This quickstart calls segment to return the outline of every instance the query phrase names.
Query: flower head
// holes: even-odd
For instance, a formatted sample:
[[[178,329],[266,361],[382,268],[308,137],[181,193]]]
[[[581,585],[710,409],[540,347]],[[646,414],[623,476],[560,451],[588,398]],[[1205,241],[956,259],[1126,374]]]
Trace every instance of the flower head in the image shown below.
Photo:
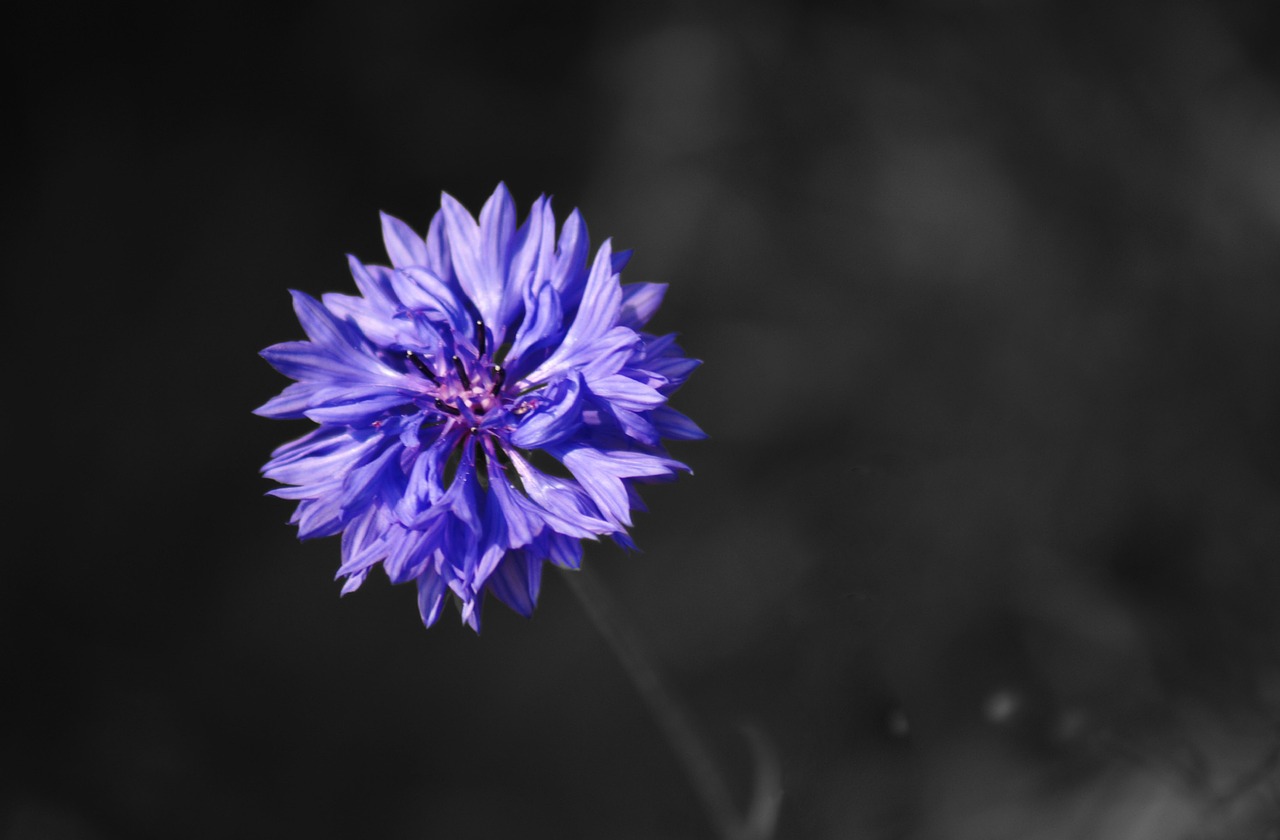
[[[320,301],[295,290],[294,309],[309,340],[276,344],[261,352],[270,364],[296,382],[255,411],[264,417],[311,419],[319,428],[275,450],[262,473],[285,486],[271,493],[299,502],[292,519],[302,539],[341,534],[343,594],[356,589],[379,563],[393,583],[416,582],[422,619],[428,627],[437,620],[449,592],[457,599],[463,620],[476,630],[486,590],[526,617],[535,607],[544,560],[574,570],[581,564],[581,540],[608,536],[629,548],[630,509],[641,505],[634,484],[669,478],[687,466],[669,457],[660,441],[705,437],[695,423],[665,404],[700,362],[685,357],[671,335],[660,337],[641,331],[664,297],[665,284],[618,282],[631,252],[613,252],[607,240],[590,260],[586,226],[575,209],[558,233],[548,197],[538,198],[521,226],[510,193],[500,184],[476,218],[446,193],[424,239],[398,219],[383,214],[382,230],[391,268],[348,259],[360,295],[325,294]]]

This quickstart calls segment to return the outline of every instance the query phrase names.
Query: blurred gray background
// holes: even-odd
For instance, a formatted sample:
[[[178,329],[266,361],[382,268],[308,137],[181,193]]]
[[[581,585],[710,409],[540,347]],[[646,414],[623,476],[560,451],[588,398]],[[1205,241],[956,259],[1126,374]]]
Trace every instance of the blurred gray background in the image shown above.
[[[623,279],[672,284],[655,326],[707,362],[675,400],[712,438],[673,449],[697,474],[647,491],[634,534],[642,554],[592,545],[587,558],[690,707],[745,805],[751,771],[744,724],[770,739],[785,789],[778,837],[1082,840],[1280,837],[1280,72],[1275,5],[1264,3],[904,3],[436,4],[215,4],[156,12],[101,6],[17,12],[3,35],[12,95],[6,131],[19,147],[6,188],[12,522],[0,596],[7,712],[0,730],[0,838],[705,838],[712,831],[657,728],[561,578],[550,571],[532,621],[491,602],[478,639],[450,613],[431,631],[420,627],[412,591],[374,576],[358,594],[338,599],[336,539],[301,545],[257,469],[274,446],[307,430],[248,413],[287,383],[255,355],[264,345],[300,337],[285,289],[352,292],[343,254],[381,262],[379,209],[424,228],[445,189],[475,210],[502,179],[523,208],[545,191],[561,216],[580,206],[594,238],[638,251]]]

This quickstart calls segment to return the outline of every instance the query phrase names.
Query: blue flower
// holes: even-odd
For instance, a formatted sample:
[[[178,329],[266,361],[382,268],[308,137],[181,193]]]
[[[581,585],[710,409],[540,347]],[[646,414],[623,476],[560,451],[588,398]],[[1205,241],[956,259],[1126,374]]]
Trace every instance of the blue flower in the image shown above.
[[[661,302],[666,285],[618,282],[631,252],[613,252],[607,240],[590,261],[587,229],[576,209],[558,232],[548,197],[536,199],[524,224],[517,226],[514,201],[501,184],[476,218],[446,193],[424,239],[399,220],[383,214],[382,229],[391,268],[348,259],[359,295],[292,293],[296,313],[309,340],[275,344],[261,353],[271,365],[296,382],[255,411],[264,417],[311,419],[319,428],[275,450],[262,473],[283,485],[272,494],[299,502],[292,519],[302,539],[341,534],[343,594],[356,589],[379,563],[392,583],[416,582],[421,619],[430,627],[451,592],[465,622],[477,631],[486,590],[526,617],[535,609],[544,560],[571,570],[580,567],[583,540],[607,536],[629,548],[630,509],[642,507],[634,484],[668,479],[688,467],[668,456],[661,440],[704,438],[698,426],[665,403],[701,362],[685,357],[671,335],[658,337],[642,330]]]

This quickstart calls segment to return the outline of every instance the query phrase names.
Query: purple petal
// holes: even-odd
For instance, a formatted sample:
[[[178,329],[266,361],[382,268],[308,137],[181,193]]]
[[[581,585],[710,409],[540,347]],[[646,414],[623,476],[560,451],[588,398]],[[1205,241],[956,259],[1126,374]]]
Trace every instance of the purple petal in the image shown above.
[[[391,310],[384,309],[364,297],[329,293],[322,296],[322,301],[325,307],[338,318],[350,323],[361,332],[364,337],[374,344],[384,346],[404,343],[406,332],[405,323],[390,317]]]
[[[586,342],[603,334],[612,327],[616,325],[621,303],[621,288],[610,267],[611,241],[607,239],[599,249],[589,275],[581,303],[573,323],[567,332],[564,343],[570,345]]]
[[[474,298],[483,319],[495,335],[495,341],[501,342],[509,319],[506,290],[511,245],[516,229],[516,210],[514,202],[504,183],[500,184],[481,210],[479,222],[480,265],[484,280],[484,291],[479,299]],[[518,307],[521,302],[517,295],[511,304]]]
[[[426,627],[432,626],[438,619],[442,610],[444,596],[447,590],[446,584],[443,578],[434,572],[427,570],[418,580],[418,604],[422,621]]]
[[[404,222],[385,213],[380,213],[385,248],[393,266],[397,268],[412,266],[425,266],[428,262],[428,253],[424,241]]]
[[[555,258],[549,278],[565,303],[566,308],[573,309],[581,298],[583,289],[582,284],[583,274],[590,245],[587,229],[578,210],[574,209],[563,224]]]
[[[708,436],[694,421],[676,410],[664,405],[656,409],[648,416],[662,437],[669,439],[684,440],[695,440],[704,439]]]
[[[353,255],[348,255],[348,263],[354,281],[362,296],[383,312],[393,312],[400,306],[389,286],[389,272],[374,271],[378,266],[366,266]]]
[[[538,406],[526,416],[510,438],[513,444],[524,449],[543,448],[547,445],[561,441],[573,433],[580,424],[582,387],[575,373],[568,378],[528,398],[530,403],[536,402]]]
[[[618,320],[618,324],[640,330],[652,317],[660,306],[668,288],[668,284],[644,283],[633,283],[622,286],[622,305]],[[615,268],[615,273],[620,269]]]
[[[502,518],[506,532],[504,543],[507,548],[520,548],[531,542],[543,528],[543,524],[538,520],[536,508],[515,488],[494,457],[489,457],[488,462],[489,495],[486,513],[491,519]]]
[[[349,522],[342,535],[341,546],[343,561],[337,576],[351,575],[366,569],[380,560],[386,554],[385,530],[376,510],[371,509]]]
[[[656,390],[627,376],[616,374],[589,381],[588,386],[593,394],[614,404],[620,408],[632,411],[643,411],[652,409],[664,403],[667,399]]]
[[[641,413],[620,408],[615,404],[607,404],[611,413],[628,437],[646,445],[655,446],[660,444],[661,436],[653,424]]]
[[[455,278],[445,228],[444,211],[437,211],[431,220],[425,240],[427,255],[427,260],[424,266],[451,284]]]
[[[308,409],[304,415],[318,424],[363,425],[370,423],[391,409],[403,405],[409,400],[399,392],[390,394],[372,395],[362,399]]]
[[[550,284],[541,286],[536,295],[536,299],[527,300],[525,305],[526,315],[517,331],[513,344],[507,356],[507,363],[514,375],[522,376],[518,361],[529,351],[537,348],[545,341],[552,337],[560,327],[563,315],[558,293]]]
[[[665,476],[679,469],[689,469],[682,464],[669,458],[632,451],[603,451],[584,446],[549,449],[551,453],[568,467],[605,516],[613,522],[627,526],[631,524],[627,493],[622,478]]]
[[[597,507],[578,482],[551,476],[536,469],[515,451],[508,451],[509,455],[519,475],[530,500],[539,506],[549,527],[566,536],[581,539],[594,539],[600,534],[613,530],[613,526],[599,517]]]
[[[485,272],[485,263],[482,253],[479,226],[462,205],[446,193],[442,195],[442,208],[451,257],[461,288],[473,303],[486,323],[496,323],[501,301],[501,279],[488,277]]]
[[[312,342],[321,347],[336,349],[341,347],[358,348],[362,347],[363,343],[358,332],[352,329],[350,325],[337,319],[322,303],[304,292],[291,290],[295,312],[305,332]]]
[[[367,577],[368,571],[368,567],[349,576],[342,587],[340,594],[344,596],[358,589]]]
[[[254,414],[275,419],[297,419],[303,417],[306,409],[312,405],[312,401],[316,386],[311,383],[296,382],[286,387],[282,392],[254,410]]]
[[[529,560],[524,552],[514,552],[507,555],[487,581],[488,587],[501,601],[526,618],[531,617],[536,604],[541,575],[541,560]]]
[[[547,559],[559,567],[576,570],[580,568],[583,553],[581,541],[561,534],[547,534]]]
[[[421,267],[407,267],[396,271],[391,280],[391,284],[397,296],[407,309],[437,313],[450,323],[456,331],[468,329],[471,320],[461,302],[457,300],[452,290],[443,280],[429,270]]]

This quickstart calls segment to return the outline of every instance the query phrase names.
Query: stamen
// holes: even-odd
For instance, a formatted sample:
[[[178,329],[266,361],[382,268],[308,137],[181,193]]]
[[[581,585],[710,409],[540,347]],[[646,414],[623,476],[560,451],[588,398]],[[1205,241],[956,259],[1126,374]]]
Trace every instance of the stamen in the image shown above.
[[[491,367],[493,379],[493,384],[491,390],[491,394],[496,394],[501,388],[505,381],[506,371],[501,365],[495,364]]]
[[[464,389],[471,389],[471,384],[464,365],[460,358],[454,354],[452,361],[460,379]]]
[[[436,384],[440,384],[437,377],[421,358],[411,350],[405,350],[406,357],[423,375]]]
[[[437,397],[434,401],[435,407],[439,410],[447,414],[454,416],[460,416],[460,412],[456,407],[446,404],[441,398]]]
[[[477,319],[475,323],[477,338],[476,344],[477,348],[477,357],[484,357],[486,346],[486,329],[482,320]]]

